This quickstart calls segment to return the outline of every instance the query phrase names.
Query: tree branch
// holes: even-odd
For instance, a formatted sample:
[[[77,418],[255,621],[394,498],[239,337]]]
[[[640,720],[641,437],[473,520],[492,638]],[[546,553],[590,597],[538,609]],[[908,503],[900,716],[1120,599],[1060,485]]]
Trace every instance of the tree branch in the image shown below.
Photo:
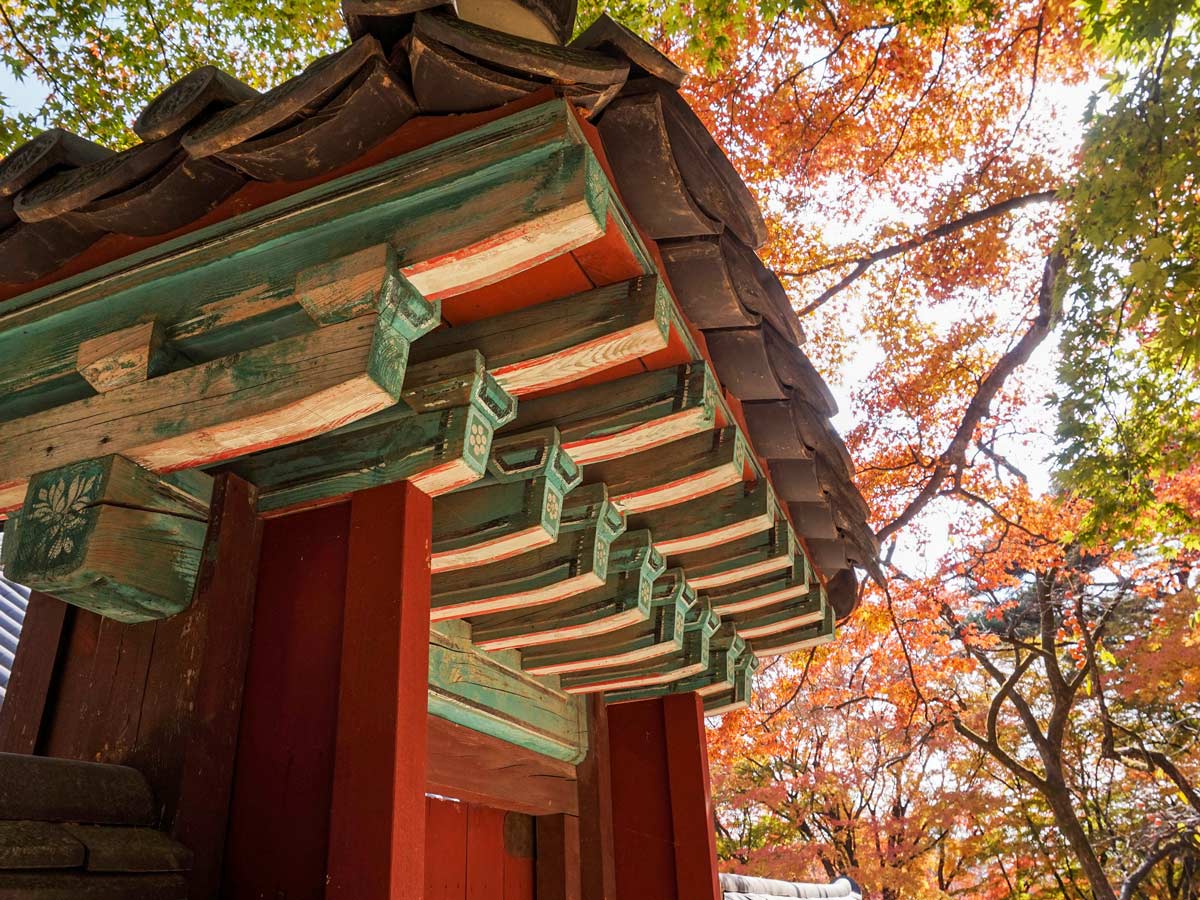
[[[854,264],[850,272],[801,309],[798,314],[802,317],[813,312],[860,277],[874,264],[907,252],[981,222],[1036,203],[1054,201],[1057,196],[1057,190],[1047,190],[1006,199],[938,226],[922,234],[879,249],[854,259],[835,262],[804,271],[782,271],[778,275],[794,278],[801,278],[841,265]]]
[[[896,519],[884,526],[876,535],[881,544],[912,521],[938,492],[951,472],[962,467],[975,429],[988,414],[991,402],[999,392],[1010,375],[1030,358],[1033,352],[1051,332],[1054,321],[1054,298],[1056,282],[1066,260],[1061,251],[1056,251],[1046,259],[1038,296],[1038,313],[1024,334],[1012,348],[1001,357],[976,391],[950,444],[936,463],[926,484]]]

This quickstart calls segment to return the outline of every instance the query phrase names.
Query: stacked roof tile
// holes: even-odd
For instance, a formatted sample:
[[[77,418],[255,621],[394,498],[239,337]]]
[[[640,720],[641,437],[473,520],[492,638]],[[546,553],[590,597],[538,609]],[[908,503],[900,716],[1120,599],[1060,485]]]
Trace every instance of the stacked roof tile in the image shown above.
[[[415,117],[488,110],[548,88],[574,102],[597,126],[620,193],[642,231],[657,242],[674,294],[691,323],[703,333],[709,355],[725,388],[740,404],[750,438],[815,565],[829,579],[828,594],[839,616],[848,614],[857,600],[856,566],[877,574],[878,545],[867,523],[869,510],[853,483],[854,464],[829,420],[837,411],[833,397],[801,348],[804,336],[781,283],[756,254],[766,240],[766,226],[747,186],[679,92],[685,74],[657,50],[607,16],[596,21],[568,46],[546,42],[570,34],[576,5],[566,0],[506,0],[488,9],[523,21],[528,37],[497,31],[470,19],[486,19],[485,3],[425,0],[345,0],[344,12],[352,44],[318,60],[299,75],[262,94],[210,66],[197,69],[165,89],[139,116],[134,129],[142,142],[118,153],[56,128],[42,133],[0,161],[0,281],[16,286],[49,278],[107,233],[162,239],[184,230],[251,182],[295,182],[337,172]]]

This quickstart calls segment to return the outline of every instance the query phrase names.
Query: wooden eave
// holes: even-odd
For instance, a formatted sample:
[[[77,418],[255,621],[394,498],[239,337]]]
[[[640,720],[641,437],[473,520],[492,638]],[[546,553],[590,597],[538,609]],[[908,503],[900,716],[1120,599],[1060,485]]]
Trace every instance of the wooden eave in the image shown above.
[[[587,740],[579,694],[607,693],[611,700],[697,689],[711,710],[746,702],[755,656],[826,640],[855,597],[852,563],[871,564],[874,546],[844,447],[827,423],[833,401],[797,344],[803,337],[778,282],[753,251],[765,232],[746,188],[681,98],[670,62],[614,23],[602,23],[570,51],[544,44],[514,87],[523,45],[444,13],[352,18],[356,43],[262,96],[209,68],[181,79],[138,122],[145,143],[119,158],[60,132],[0,163],[0,207],[10,195],[17,222],[0,234],[0,264],[30,236],[44,241],[43,273],[17,272],[28,286],[0,285],[0,516],[21,512],[4,552],[28,581],[95,610],[104,603],[79,585],[136,577],[85,543],[73,570],[58,573],[32,510],[49,496],[90,499],[92,463],[142,485],[139,497],[178,496],[183,475],[202,489],[213,472],[230,471],[258,486],[259,514],[276,516],[338,501],[366,487],[407,479],[434,497],[431,711],[565,761],[580,758]],[[423,103],[453,102],[454,82],[427,84],[412,97],[395,62],[399,38],[415,27],[438,58],[516,98],[505,106],[456,117],[431,116]],[[167,586],[139,582],[103,612],[136,621],[186,606],[198,562],[195,538],[172,543],[168,564],[183,575]],[[104,233],[126,218],[115,197],[153,207],[182,175],[226,179],[219,199],[187,198],[163,233]],[[389,103],[350,157],[309,117],[314,109],[346,128],[376,101]],[[207,512],[137,500],[137,511],[175,533]],[[641,191],[647,166],[658,174],[654,206]],[[290,166],[306,157],[318,170],[305,180]],[[836,573],[838,611],[823,586]],[[175,141],[171,154],[158,153],[153,142]]]

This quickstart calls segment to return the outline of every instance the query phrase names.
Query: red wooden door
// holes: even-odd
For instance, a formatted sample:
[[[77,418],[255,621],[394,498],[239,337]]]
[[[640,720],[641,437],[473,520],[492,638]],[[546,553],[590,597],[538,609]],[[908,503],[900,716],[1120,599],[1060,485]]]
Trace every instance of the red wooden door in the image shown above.
[[[529,816],[474,804],[456,802],[429,797],[427,801],[425,882],[424,900],[535,900],[535,865],[533,846],[533,819]]]

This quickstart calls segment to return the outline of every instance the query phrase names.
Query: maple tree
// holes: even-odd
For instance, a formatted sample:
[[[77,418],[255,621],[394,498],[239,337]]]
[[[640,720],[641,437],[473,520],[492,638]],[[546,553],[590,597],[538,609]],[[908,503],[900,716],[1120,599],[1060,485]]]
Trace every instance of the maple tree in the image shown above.
[[[730,866],[788,879],[852,873],[876,896],[899,898],[1161,898],[1193,900],[1200,895],[1196,790],[1200,774],[1200,634],[1195,593],[1200,542],[1200,161],[1200,11],[1191,0],[610,0],[583,0],[580,26],[604,7],[694,70],[685,91],[761,200],[772,230],[766,257],[784,279],[808,336],[807,351],[844,399],[848,438],[883,546],[888,584],[866,586],[863,604],[833,644],[769,664],[752,707],[713,723],[711,746],[721,854]],[[343,39],[335,0],[302,0],[269,10],[237,0],[200,3],[62,2],[52,7],[6,1],[0,13],[0,63],[43,84],[46,101],[0,121],[0,151],[52,121],[116,146],[133,140],[126,125],[162,86],[196,64],[214,63],[261,88],[279,81]]]

